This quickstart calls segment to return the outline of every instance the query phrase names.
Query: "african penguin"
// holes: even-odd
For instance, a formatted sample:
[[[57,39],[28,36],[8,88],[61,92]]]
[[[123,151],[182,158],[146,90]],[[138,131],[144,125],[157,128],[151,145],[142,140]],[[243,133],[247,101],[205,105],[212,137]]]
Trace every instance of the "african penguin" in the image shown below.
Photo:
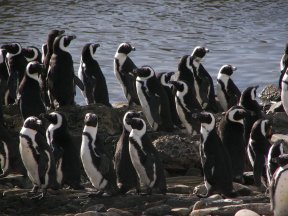
[[[25,73],[26,67],[28,63],[22,52],[22,46],[18,43],[12,43],[4,45],[0,48],[7,50],[6,63],[9,75],[7,82],[8,86],[9,94],[14,101],[15,102],[17,102],[17,98],[16,98],[19,85]]]
[[[79,151],[73,138],[69,131],[68,127],[67,120],[64,114],[59,112],[53,112],[42,116],[49,121],[50,125],[48,127],[46,131],[46,138],[48,143],[52,149],[53,154],[55,159],[56,167],[56,177],[57,183],[61,186],[67,185],[71,188],[78,189],[82,188],[81,183],[81,163]]]
[[[279,168],[274,173],[270,187],[270,194],[271,208],[275,216],[287,216],[288,214],[288,210],[287,206],[288,198],[287,193],[288,195],[288,187],[287,189],[288,181],[288,156],[287,154],[283,154],[276,158],[274,158],[274,162],[279,164]]]
[[[175,72],[171,72],[165,73],[167,72],[163,72],[161,73],[157,73],[156,76],[160,83],[163,87],[165,91],[169,101],[169,105],[171,113],[171,116],[173,124],[179,127],[181,127],[181,122],[177,113],[175,101],[175,91],[173,85],[169,82],[174,80]]]
[[[42,122],[39,118],[31,116],[24,121],[22,129],[21,128],[19,136],[20,142],[19,149],[23,163],[27,171],[29,179],[30,179],[33,185],[33,188],[31,192],[33,194],[33,198],[38,198],[40,199],[44,197],[49,187],[54,187],[56,182],[56,171],[54,158],[50,147],[47,142],[43,133],[43,126]],[[41,192],[40,194],[36,194],[40,188]]]
[[[196,82],[195,88],[198,96],[198,92],[201,99],[200,105],[201,104],[204,110],[215,112],[218,110],[215,98],[215,93],[214,86],[212,78],[205,68],[203,66],[201,63],[202,58],[209,52],[209,49],[205,47],[197,46],[196,46],[193,51],[191,55],[192,59],[192,66],[193,70],[194,78]]]
[[[28,62],[37,61],[38,63],[42,63],[42,59],[41,61],[42,55],[40,51],[37,47],[33,46],[28,46],[28,47],[21,49],[23,50],[23,54],[26,59]]]
[[[220,104],[223,110],[226,111],[232,107],[232,106],[237,105],[239,101],[241,96],[241,92],[230,77],[237,68],[231,65],[223,65],[220,69],[218,73],[217,80],[217,89],[216,87],[217,93],[217,97]]]
[[[8,86],[7,84],[9,75],[7,67],[6,62],[7,51],[4,49],[0,49],[0,103],[6,105],[15,103],[14,102],[14,101],[9,94]]]
[[[219,135],[223,144],[226,148],[229,154],[231,159],[232,167],[233,180],[236,182],[243,183],[243,175],[244,171],[246,154],[246,150],[244,142],[244,119],[247,115],[246,111],[243,107],[239,106],[233,106],[228,110],[220,121],[218,129]]]
[[[27,117],[32,116],[38,116],[41,114],[46,112],[46,108],[43,102],[41,97],[40,84],[39,85],[40,80],[39,78],[41,73],[45,70],[44,69],[43,65],[36,61],[33,61],[28,63],[25,74],[19,86],[19,88],[18,92],[19,96],[18,96],[20,112],[23,119],[24,121]]]
[[[195,135],[200,133],[200,123],[197,119],[193,118],[192,119],[192,114],[195,113],[203,111],[201,106],[196,98],[195,94],[193,94],[192,88],[187,83],[183,81],[170,81],[170,83],[174,86],[176,90],[175,101],[176,108],[179,118],[186,129],[188,134],[190,134]]]
[[[148,66],[142,66],[142,67],[134,70],[133,73],[137,76],[136,81],[136,88],[138,96],[143,112],[151,127],[154,131],[161,130],[171,132],[173,129],[173,125],[169,103],[168,97],[163,87],[155,76],[155,72],[152,67]]]
[[[279,85],[279,89],[283,88],[282,87],[282,80],[285,73],[288,67],[288,42],[285,47],[284,53],[281,58],[280,63],[280,70]]]
[[[284,109],[287,115],[288,115],[288,68],[284,74],[282,81],[281,97],[281,101]]]
[[[260,119],[254,123],[254,124],[252,128],[248,145],[247,150],[248,156],[250,161],[253,168],[254,183],[256,187],[261,187],[261,181],[266,188],[268,187],[267,181],[266,170],[266,166],[268,162],[268,155],[271,145],[269,141],[272,135],[272,127],[268,120]]]
[[[114,74],[120,83],[121,86],[123,90],[125,96],[128,101],[129,105],[135,104],[140,105],[140,103],[138,98],[135,84],[135,80],[136,78],[131,74],[133,70],[137,68],[137,67],[128,55],[131,51],[135,51],[135,47],[134,47],[129,43],[121,43],[118,47],[114,57]]]
[[[152,143],[149,137],[146,132],[146,124],[143,119],[137,118],[130,118],[126,120],[127,124],[131,126],[132,129],[129,136],[129,152],[131,159],[133,165],[141,182],[146,190],[147,190],[147,194],[151,194],[153,188],[154,188],[163,194],[166,194],[167,187],[166,182],[166,178],[164,172],[164,168],[159,155],[158,151]]]
[[[92,43],[87,43],[83,48],[78,72],[78,76],[83,83],[84,85],[84,91],[82,91],[82,93],[85,98],[87,104],[98,103],[104,104],[105,105],[111,107],[109,100],[108,88],[107,87],[106,80],[98,63],[96,59],[93,57],[95,53],[97,48],[101,45],[93,43]]]
[[[256,93],[258,86],[249,86],[251,87],[247,87],[242,93],[240,99],[239,105],[246,109],[247,112],[248,110],[248,114],[244,120],[244,132],[245,144],[245,148],[247,148],[248,143],[252,127],[255,121],[256,122],[259,118],[260,120],[263,116],[260,105],[259,104],[256,99]]]
[[[221,140],[216,131],[215,123],[216,124],[215,118],[212,113],[206,112],[202,112],[193,114],[193,117],[198,119],[201,123],[201,140],[199,148],[201,160],[204,176],[204,181],[207,192],[206,194],[197,194],[197,191],[195,191],[198,197],[207,197],[217,192],[222,194],[228,197],[232,197],[234,196],[232,179],[233,181],[232,171],[231,160],[226,148],[223,144]]]
[[[75,87],[75,83],[82,91],[84,88],[83,83],[74,73],[73,60],[71,55],[67,49],[71,41],[77,37],[74,35],[60,35],[54,40],[53,49],[53,53],[51,57],[47,77],[47,82],[48,94],[50,101],[51,107],[54,108],[60,107],[68,105],[74,105],[75,103],[74,99],[76,92]]]
[[[136,171],[131,161],[130,155],[129,152],[129,135],[132,129],[131,126],[126,123],[126,120],[129,119],[136,117],[140,117],[140,113],[138,112],[133,111],[129,111],[127,112],[126,112],[123,118],[123,128],[122,133],[116,145],[116,148],[114,158],[114,165],[116,173],[117,179],[117,184],[120,190],[120,194],[124,194],[129,190],[133,188],[136,188],[136,193],[140,194],[140,184],[137,175]]]
[[[96,115],[92,113],[86,113],[84,121],[85,125],[83,129],[82,138],[81,149],[81,153],[80,153],[83,166],[86,173],[90,181],[95,188],[99,191],[96,195],[103,195],[104,191],[108,195],[115,195],[119,193],[119,189],[116,182],[116,176],[112,161],[109,157],[104,148],[103,144],[99,138],[98,133],[98,119]]]

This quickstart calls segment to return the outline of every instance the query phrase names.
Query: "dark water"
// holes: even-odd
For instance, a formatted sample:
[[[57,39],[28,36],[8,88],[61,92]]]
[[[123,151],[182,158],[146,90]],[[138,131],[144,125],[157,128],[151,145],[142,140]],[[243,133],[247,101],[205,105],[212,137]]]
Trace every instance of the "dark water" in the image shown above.
[[[67,34],[75,34],[78,38],[72,42],[69,49],[73,57],[75,72],[78,71],[81,50],[86,42],[96,42],[101,44],[96,56],[101,67],[106,77],[111,102],[125,101],[121,88],[113,74],[113,60],[115,52],[119,44],[126,41],[130,42],[137,48],[130,56],[138,66],[147,64],[152,66],[156,72],[169,71],[176,71],[178,62],[181,56],[191,53],[194,47],[198,45],[203,45],[209,48],[210,52],[204,59],[204,65],[213,78],[215,83],[219,68],[224,64],[233,64],[239,68],[232,77],[235,83],[243,90],[250,85],[260,85],[259,93],[263,86],[270,83],[277,83],[279,72],[279,62],[285,45],[288,41],[288,25],[287,0],[281,0],[270,1],[264,0],[221,0],[217,1],[205,0],[190,1],[186,0],[155,0],[151,1],[129,0],[114,1],[110,0],[96,1],[91,0],[85,1],[60,0],[40,1],[23,0],[5,1],[0,0],[0,44],[17,41],[24,46],[33,45],[39,47],[45,42],[49,31],[54,28],[65,29]],[[83,104],[84,99],[78,90],[76,99],[78,103]]]

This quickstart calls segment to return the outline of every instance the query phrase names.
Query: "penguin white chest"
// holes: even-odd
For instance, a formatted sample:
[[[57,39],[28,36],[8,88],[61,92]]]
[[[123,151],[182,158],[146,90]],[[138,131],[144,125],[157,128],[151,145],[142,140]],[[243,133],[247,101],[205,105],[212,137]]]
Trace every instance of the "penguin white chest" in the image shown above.
[[[0,152],[0,163],[2,171],[2,173],[4,173],[8,170],[9,164],[9,154],[7,145],[3,140],[1,145],[3,145],[4,152],[3,153],[5,154],[1,154]]]
[[[278,177],[278,180],[276,184],[277,184],[275,189],[274,196],[271,198],[274,199],[274,215],[281,216],[287,216],[288,214],[288,210],[287,206],[288,200],[288,169],[282,170],[276,178]]]
[[[83,139],[81,147],[81,158],[84,169],[89,179],[92,184],[96,189],[101,190],[105,188],[108,182],[107,181],[103,176],[101,173],[93,163],[92,158],[93,151],[91,153],[88,145],[89,141],[84,135],[82,139]]]
[[[282,83],[281,97],[281,101],[283,105],[285,111],[288,116],[288,84],[286,80],[288,80],[288,78],[287,74],[285,74],[282,80],[283,80]]]
[[[189,111],[187,109],[186,111],[181,107],[185,107],[185,105],[183,100],[184,99],[178,96],[176,96],[175,99],[176,106],[176,110],[180,120],[185,127],[188,133],[191,134],[192,134],[192,127],[191,125],[187,120],[185,116],[185,112]]]
[[[227,111],[228,109],[228,103],[222,88],[220,84],[218,82],[216,87],[217,93],[217,97],[220,104],[224,111]]]

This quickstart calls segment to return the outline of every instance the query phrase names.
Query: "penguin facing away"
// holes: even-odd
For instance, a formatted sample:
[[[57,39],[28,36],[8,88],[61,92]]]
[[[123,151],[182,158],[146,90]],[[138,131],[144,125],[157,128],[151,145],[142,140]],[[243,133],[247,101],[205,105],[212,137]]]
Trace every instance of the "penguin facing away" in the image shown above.
[[[284,53],[281,58],[280,63],[280,70],[279,85],[279,89],[283,88],[282,87],[282,80],[285,73],[288,67],[288,42],[285,47]]]
[[[217,96],[220,104],[223,110],[226,111],[232,107],[232,106],[237,105],[239,101],[241,96],[241,92],[230,77],[237,68],[231,65],[223,65],[220,69],[217,78],[217,89],[216,87],[217,92]]]
[[[247,115],[246,111],[243,107],[239,106],[233,106],[226,112],[224,117],[220,121],[218,129],[219,131],[219,135],[224,146],[226,147],[231,159],[233,179],[234,181],[242,183],[243,181],[243,176],[245,165],[246,151],[244,139],[244,119]]]
[[[135,51],[136,49],[129,43],[121,43],[118,47],[114,57],[114,74],[118,80],[119,81],[129,105],[136,104],[136,105],[140,105],[140,103],[137,95],[136,86],[135,84],[136,78],[131,74],[134,69],[137,69],[137,67],[128,55],[131,51]]]
[[[42,133],[43,127],[42,121],[36,117],[31,116],[26,119],[21,130],[19,135],[20,143],[19,148],[22,160],[25,167],[27,171],[29,179],[30,179],[33,185],[33,189],[30,193],[32,194],[32,199],[40,199],[44,197],[46,193],[48,188],[54,187],[56,182],[56,169],[53,154],[49,145],[48,145],[44,134]],[[40,194],[36,194],[40,188],[41,192]]]
[[[287,206],[288,198],[287,194],[288,176],[288,156],[287,154],[283,154],[273,159],[274,162],[279,164],[279,167],[274,174],[272,180],[270,187],[270,194],[271,208],[275,216],[284,216],[288,215],[288,210]]]
[[[146,126],[145,121],[139,118],[126,119],[126,123],[131,126],[132,129],[129,136],[129,152],[131,159],[133,165],[137,173],[140,180],[143,184],[147,191],[147,194],[152,194],[152,188],[157,189],[160,193],[165,194],[167,190],[166,179],[163,166],[156,148],[155,148],[150,139],[146,133]]]
[[[84,121],[85,124],[82,135],[81,152],[81,158],[84,169],[90,181],[95,188],[99,191],[96,195],[101,195],[100,196],[104,194],[104,191],[108,195],[115,195],[119,193],[119,189],[116,183],[116,176],[112,161],[108,156],[104,149],[103,143],[99,140],[99,136],[97,135],[98,129],[98,119],[96,115],[92,113],[86,113]]]
[[[132,72],[137,75],[136,82],[136,87],[139,100],[144,114],[153,130],[157,131],[158,130],[163,130],[169,132],[173,130],[173,123],[172,121],[168,98],[163,88],[158,80],[155,75],[155,71],[149,66],[143,66],[137,69]]]
[[[28,62],[37,61],[38,63],[42,63],[42,59],[41,61],[42,55],[40,51],[37,47],[33,46],[28,46],[28,47],[21,49],[23,50],[23,54],[26,59]]]
[[[248,146],[247,151],[249,158],[250,161],[253,168],[254,184],[258,187],[262,186],[261,185],[261,179],[264,186],[268,187],[267,181],[266,170],[266,164],[268,163],[267,159],[270,147],[271,147],[269,140],[272,136],[272,127],[268,120],[260,119],[254,123],[251,133]]]
[[[19,86],[18,94],[19,96],[19,106],[21,115],[24,120],[28,117],[31,116],[38,116],[41,114],[46,112],[46,109],[41,96],[40,83],[39,85],[40,80],[39,78],[41,74],[44,70],[43,65],[36,61],[31,61],[33,62],[28,63],[25,74]]]
[[[116,173],[117,179],[117,184],[120,190],[120,194],[124,194],[129,190],[133,188],[136,188],[136,193],[139,194],[140,192],[140,183],[135,169],[132,163],[129,152],[129,135],[132,129],[130,125],[126,123],[127,120],[135,117],[139,118],[141,113],[132,111],[127,111],[129,112],[126,112],[123,118],[123,128],[122,133],[116,145],[116,148],[114,158],[114,165]]]
[[[107,87],[106,80],[98,63],[96,59],[93,57],[96,51],[96,49],[101,45],[93,43],[88,43],[83,47],[82,52],[79,69],[78,72],[78,76],[83,83],[84,85],[84,91],[82,91],[83,96],[85,97],[86,101],[87,104],[98,103],[104,104],[105,105],[111,107],[109,100],[108,88]]]
[[[197,196],[202,198],[204,197],[208,197],[216,192],[220,193],[228,197],[234,197],[236,192],[233,192],[233,187],[232,180],[233,178],[232,173],[232,169],[230,157],[226,149],[216,131],[215,124],[216,123],[215,118],[212,113],[206,112],[192,114],[196,118],[201,122],[201,143],[199,147],[200,154],[202,166],[204,174],[204,181],[207,192],[206,194],[197,194],[197,191],[195,191]]]
[[[48,143],[52,149],[53,154],[55,159],[56,167],[56,177],[57,183],[61,186],[67,185],[71,188],[76,189],[82,189],[81,182],[81,162],[79,152],[68,129],[67,119],[66,119],[65,115],[59,112],[53,112],[42,116],[49,121],[50,125],[48,127],[46,131],[46,138]]]
[[[192,89],[186,82],[182,81],[170,81],[171,84],[175,87],[176,91],[175,100],[176,108],[179,118],[189,134],[195,135],[200,133],[200,122],[196,119],[192,117],[193,112],[194,113],[201,112],[202,108],[195,96]]]

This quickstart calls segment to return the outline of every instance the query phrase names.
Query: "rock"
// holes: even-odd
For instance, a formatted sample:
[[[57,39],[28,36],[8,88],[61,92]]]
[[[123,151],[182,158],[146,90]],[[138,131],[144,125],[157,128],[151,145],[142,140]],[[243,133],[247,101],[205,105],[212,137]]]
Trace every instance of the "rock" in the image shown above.
[[[213,201],[222,199],[222,196],[218,194],[215,194],[205,199],[201,199],[201,200],[196,202],[193,207],[193,210],[204,209],[202,208],[207,208],[207,202],[211,202]]]
[[[144,213],[146,215],[161,216],[169,214],[171,210],[171,207],[168,205],[163,204],[163,205],[152,207],[145,210]]]
[[[102,214],[96,211],[86,211],[88,212],[78,213],[73,216],[101,216]]]
[[[172,211],[173,215],[182,216],[188,216],[191,211],[189,208],[173,208],[172,210],[171,208],[171,213]]]
[[[276,112],[278,113],[273,113],[266,115],[266,118],[269,119],[272,124],[273,129],[275,134],[277,133],[282,134],[287,134],[288,132],[288,127],[287,129],[288,121],[288,117],[286,113],[284,112]]]
[[[121,216],[133,216],[133,214],[127,211],[122,210],[120,209],[114,208],[110,208],[106,211],[109,213],[114,213]],[[110,215],[112,216],[112,214]]]
[[[243,210],[239,210],[235,215],[236,216],[261,216],[255,212],[248,209],[241,209]]]
[[[265,86],[263,90],[260,92],[259,97],[262,101],[268,103],[272,101],[277,101],[281,100],[281,93],[279,89],[276,85],[267,85],[269,86]]]
[[[106,210],[106,208],[104,204],[97,204],[93,206],[90,206],[90,207],[86,209],[86,211],[90,211],[105,212]]]
[[[275,103],[274,104],[273,102],[267,111],[266,110],[266,114],[269,114],[279,112],[285,112],[284,108],[281,101]]]

